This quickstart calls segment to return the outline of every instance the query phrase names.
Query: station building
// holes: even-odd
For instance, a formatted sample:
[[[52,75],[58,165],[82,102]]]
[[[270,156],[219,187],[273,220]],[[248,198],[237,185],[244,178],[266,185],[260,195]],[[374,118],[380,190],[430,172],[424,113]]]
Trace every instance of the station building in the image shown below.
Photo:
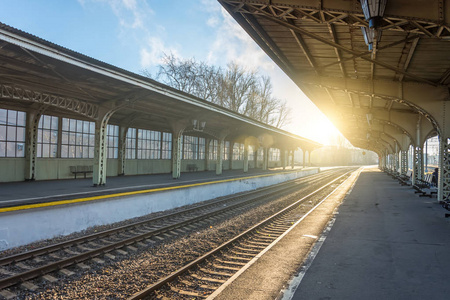
[[[104,185],[108,176],[172,173],[173,178],[179,178],[181,172],[215,170],[219,176],[223,169],[241,169],[245,172],[250,168],[285,167],[294,163],[294,150],[303,149],[303,163],[312,150],[321,146],[318,143],[257,121],[237,113],[164,85],[146,77],[135,74],[54,44],[4,24],[0,24],[0,170],[0,182],[35,180],[68,179],[77,176],[92,176],[94,185]]]

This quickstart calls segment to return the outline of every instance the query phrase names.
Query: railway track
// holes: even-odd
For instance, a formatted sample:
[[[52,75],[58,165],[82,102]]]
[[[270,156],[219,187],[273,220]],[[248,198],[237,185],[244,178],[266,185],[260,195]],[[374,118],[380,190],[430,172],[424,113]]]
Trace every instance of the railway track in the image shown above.
[[[147,299],[201,299],[206,298],[257,255],[275,241],[296,223],[316,207],[306,210],[299,205],[324,192],[327,196],[330,191],[335,189],[333,184],[344,181],[351,172],[347,172],[318,189],[288,206],[247,230],[172,273],[168,276],[129,297],[128,300]],[[321,196],[314,202],[318,202],[325,197]]]
[[[302,186],[316,183],[319,178],[327,178],[335,176],[335,171],[331,170],[320,174],[298,179],[262,189],[221,198],[196,207],[179,212],[109,230],[31,251],[0,259],[0,290],[19,285],[23,288],[33,291],[38,287],[29,281],[38,278],[51,281],[56,278],[46,274],[58,271],[67,276],[74,272],[66,269],[70,266],[77,266],[82,269],[89,269],[82,263],[88,260],[101,264],[103,255],[114,259],[114,254],[135,251],[141,248],[148,248],[153,244],[168,237],[182,234],[187,227],[194,228],[222,217],[242,211],[263,201],[271,195],[279,195],[288,194]]]

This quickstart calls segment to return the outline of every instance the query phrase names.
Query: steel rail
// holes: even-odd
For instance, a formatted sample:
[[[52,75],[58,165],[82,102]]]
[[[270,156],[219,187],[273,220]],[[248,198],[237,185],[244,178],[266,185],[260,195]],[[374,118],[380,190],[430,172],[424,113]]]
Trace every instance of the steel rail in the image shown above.
[[[131,237],[109,245],[100,247],[62,260],[47,264],[47,265],[20,273],[0,280],[0,290],[20,283],[61,269],[68,266],[85,261],[92,258],[111,251],[149,238],[178,228],[191,223],[218,215],[236,208],[240,208],[245,204],[249,204],[259,200],[260,198],[279,193],[280,189],[258,196],[256,192],[260,193],[274,188],[274,186],[253,191],[248,194],[234,196],[234,198],[253,196],[252,198],[226,207],[222,207],[217,210],[210,212],[206,214],[191,218],[172,224]],[[93,236],[99,235],[94,233],[93,235],[83,238],[76,239],[77,242],[69,241],[71,245],[76,245],[82,242],[94,240]],[[294,184],[304,178],[295,179],[286,183],[281,183],[282,186],[289,185],[284,190],[286,191],[296,186],[291,187],[289,183]],[[199,206],[182,212],[183,214],[187,211],[198,210]],[[180,212],[167,215],[162,217],[173,216],[182,213]],[[114,232],[122,231],[113,229],[107,232]],[[58,249],[59,250],[70,247],[67,245]],[[225,202],[223,200],[213,203],[214,204]],[[35,252],[31,257],[38,256]],[[38,249],[39,253],[45,249]],[[51,248],[54,246],[50,246],[46,248]],[[331,176],[334,174],[326,174]],[[60,243],[60,245],[66,243]]]
[[[148,296],[152,293],[173,280],[182,275],[191,269],[195,267],[217,253],[229,247],[234,243],[239,240],[249,235],[254,231],[281,216],[285,213],[293,209],[298,206],[298,204],[313,196],[334,183],[340,179],[353,171],[349,171],[316,190],[305,196],[269,217],[242,233],[217,247],[179,269],[175,271],[166,277],[153,284],[149,286],[143,290],[134,294],[126,300],[133,300],[142,299]]]
[[[240,197],[246,197],[266,191],[274,188],[274,186],[269,186],[244,193],[240,195],[234,195],[226,196],[219,200],[209,203],[197,206],[193,208],[187,209],[180,212],[176,212],[146,220],[125,225],[115,228],[73,239],[63,242],[40,248],[32,250],[27,252],[14,255],[3,258],[0,258],[0,266],[2,266],[18,262],[41,255],[47,254],[80,244],[107,237],[114,234],[131,229],[132,228],[151,223],[160,221],[164,219],[189,213],[193,211],[197,211],[200,209],[207,208],[225,202],[231,201]],[[277,187],[281,187],[297,183],[299,181],[304,181],[311,178],[302,177],[277,184]]]

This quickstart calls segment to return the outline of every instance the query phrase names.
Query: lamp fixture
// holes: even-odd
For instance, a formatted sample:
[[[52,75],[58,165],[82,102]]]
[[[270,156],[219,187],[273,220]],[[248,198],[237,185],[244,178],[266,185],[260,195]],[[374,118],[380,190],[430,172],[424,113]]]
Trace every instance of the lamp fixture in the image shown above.
[[[381,21],[383,17],[385,10],[387,2],[387,0],[360,0],[360,2],[365,18],[369,23],[369,28],[379,28],[381,25]]]
[[[387,2],[387,0],[359,0],[365,17],[369,24],[369,27],[361,27],[365,42],[368,46],[370,52],[376,53],[377,45],[381,38],[381,29],[378,29],[381,27],[384,14]]]
[[[206,121],[199,121],[194,119],[193,121],[192,119],[193,130],[196,131],[202,132],[204,129],[206,125]]]
[[[377,48],[376,46],[380,40],[381,38],[381,30],[377,30],[372,28],[362,27],[361,28],[366,45],[368,45],[369,52],[370,51],[372,51]],[[374,46],[375,43],[375,48]]]
[[[369,126],[373,125],[372,124],[373,115],[371,113],[367,113],[369,114],[366,114],[367,121]]]

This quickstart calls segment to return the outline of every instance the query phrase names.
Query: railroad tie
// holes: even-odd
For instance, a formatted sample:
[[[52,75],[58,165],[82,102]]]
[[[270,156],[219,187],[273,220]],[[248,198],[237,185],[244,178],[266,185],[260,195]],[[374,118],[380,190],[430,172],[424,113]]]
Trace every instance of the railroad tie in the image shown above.
[[[136,244],[138,247],[142,247],[145,248],[149,246],[145,243],[141,242],[137,242]]]
[[[199,280],[222,284],[226,282],[226,280],[213,278],[209,277],[203,277],[198,275],[194,273],[195,274],[190,274],[190,276],[195,278]]]
[[[80,249],[80,250],[86,252],[91,251],[94,249],[86,247],[81,245],[77,245],[77,248]]]
[[[125,247],[127,250],[134,252],[136,252],[138,249],[135,247],[129,245]]]
[[[199,287],[205,290],[214,291],[217,289],[217,286],[213,286],[202,284],[200,285],[199,286]],[[204,294],[206,295],[206,291]]]
[[[43,259],[39,257],[35,257],[34,259],[33,257],[33,262],[37,263],[41,263],[44,262],[44,259]]]
[[[205,269],[200,267],[199,270],[203,272],[204,273],[217,276],[223,276],[230,277],[235,273],[231,273],[221,272]]]
[[[91,268],[87,265],[83,263],[78,263],[76,266],[81,269],[83,270],[87,270]]]
[[[46,281],[51,282],[49,283],[54,283],[58,281],[58,279],[52,276],[47,274],[48,275],[43,275],[41,278]]]
[[[245,266],[248,263],[244,262],[230,261],[225,261],[220,259],[216,259],[216,261],[217,261],[224,264],[231,265]]]
[[[16,299],[17,297],[17,295],[7,290],[2,290],[1,289],[0,294],[3,298],[7,300]]]
[[[98,241],[105,245],[108,245],[114,243],[112,241],[105,239],[101,239]]]
[[[258,247],[264,248],[268,246],[269,244],[270,243],[263,242],[259,242],[251,240],[249,240],[245,242],[247,243],[245,244],[249,244],[253,246]]]
[[[113,255],[109,253],[105,253],[104,256],[105,257],[112,260],[115,260],[116,257]]]
[[[65,252],[71,255],[77,255],[81,253],[74,251],[73,251],[69,249],[64,249],[64,253]]]
[[[99,258],[95,257],[91,259],[92,261],[98,264],[104,264],[105,262],[105,261]]]
[[[57,260],[61,260],[62,259],[61,256],[58,255],[54,253],[50,253],[48,256],[52,258]]]
[[[27,265],[24,265],[26,264],[19,262],[21,263],[17,263],[14,265],[20,268],[25,270],[29,270],[33,268]]]
[[[14,272],[12,272],[8,270],[1,268],[0,269],[0,274],[9,276],[13,276],[17,274]]]
[[[247,248],[244,246],[235,246],[235,248],[245,252],[252,253],[255,255],[259,253],[261,251],[257,250],[251,248]]]
[[[75,274],[75,273],[67,269],[63,269],[65,268],[61,269],[60,268],[59,273],[65,276],[71,276]]]
[[[120,255],[128,255],[128,252],[125,251],[121,249],[117,249],[114,251]]]
[[[203,297],[203,295],[199,293],[195,292],[188,291],[182,290],[178,288],[176,288],[172,286],[170,286],[170,288],[172,291],[182,295],[184,295],[196,297]]]
[[[177,281],[183,284],[188,287],[196,286],[197,285],[192,282],[187,280],[182,279],[182,280]]]
[[[21,288],[26,290],[33,291],[33,292],[37,290],[38,290],[38,286],[37,286],[34,284],[28,281],[24,281],[26,282],[22,282],[20,285]]]
[[[246,257],[249,259],[253,258],[255,255],[255,254],[243,252],[240,252],[235,250],[231,250],[230,252],[236,255]]]
[[[250,261],[251,258],[238,256],[233,256],[226,254],[222,256],[226,257],[228,259],[235,260],[239,260],[247,262]]]
[[[225,270],[234,271],[238,271],[242,268],[238,267],[233,267],[221,265],[215,264],[213,264],[213,268],[214,267],[218,269]]]

